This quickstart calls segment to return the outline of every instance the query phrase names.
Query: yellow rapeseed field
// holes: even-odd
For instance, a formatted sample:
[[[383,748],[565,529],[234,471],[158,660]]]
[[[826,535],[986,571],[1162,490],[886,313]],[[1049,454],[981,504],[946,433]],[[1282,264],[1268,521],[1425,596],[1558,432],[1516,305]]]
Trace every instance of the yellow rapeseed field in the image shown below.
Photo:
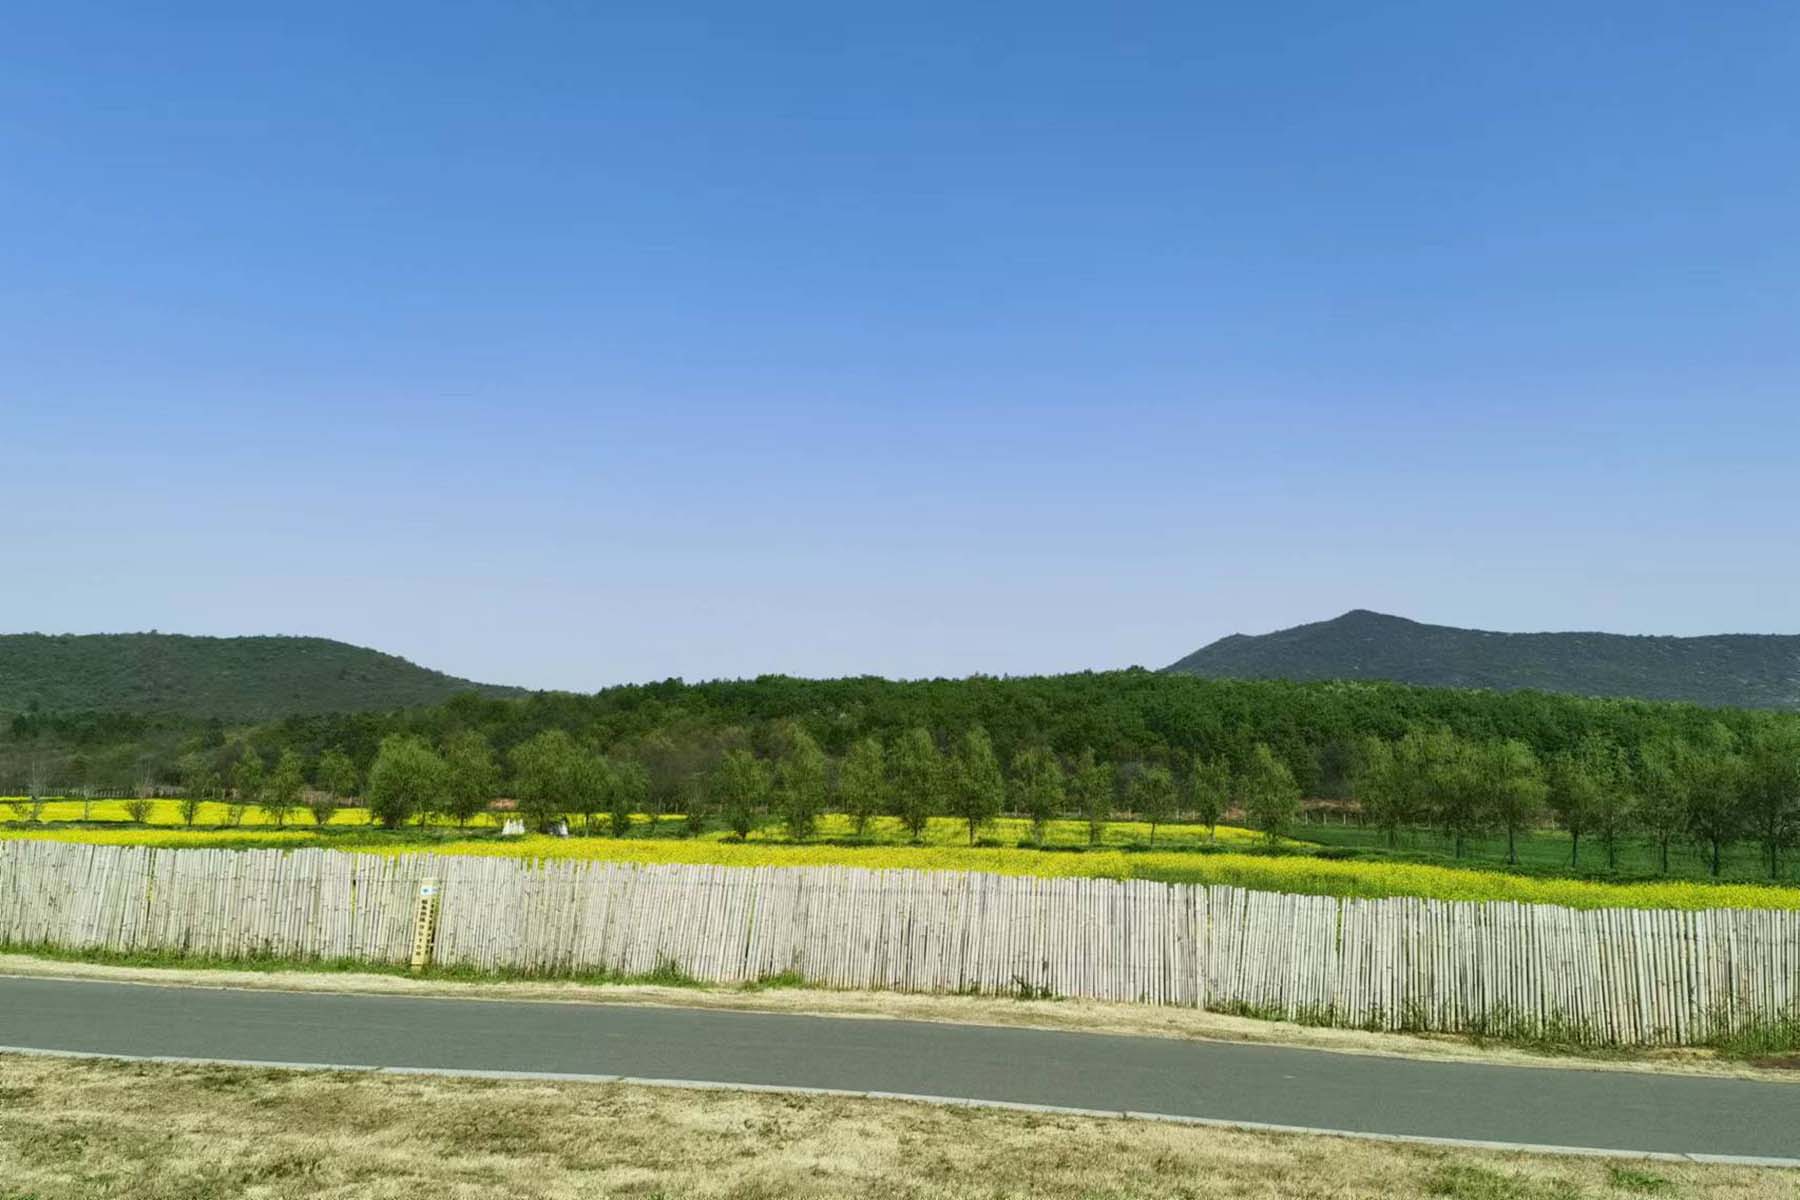
[[[1016,875],[1130,878],[1354,897],[1412,896],[1450,900],[1506,900],[1589,908],[1800,908],[1800,888],[1671,880],[1618,884],[1409,863],[1325,859],[1287,843],[1294,853],[1269,854],[1259,833],[1220,826],[1214,847],[1205,829],[1183,825],[1158,830],[1158,849],[1126,849],[1146,842],[1148,827],[1128,821],[1112,824],[1101,847],[1087,848],[1086,826],[1074,821],[1052,822],[1044,850],[1017,845],[1030,831],[1020,820],[1003,819],[983,832],[984,845],[968,846],[966,828],[950,818],[934,819],[920,845],[906,844],[896,821],[885,817],[872,824],[866,843],[853,841],[848,819],[834,813],[821,822],[820,841],[793,844],[772,826],[741,842],[718,830],[697,838],[658,836],[560,838],[538,835],[506,839],[438,827],[436,842],[389,835],[369,827],[365,810],[345,809],[335,815],[331,825],[346,827],[342,848],[389,855],[427,850],[443,854],[744,866],[851,866],[878,869],[977,871]],[[238,828],[182,828],[174,801],[158,801],[147,826],[126,824],[120,802],[94,802],[93,819],[121,823],[114,828],[0,826],[0,838],[37,838],[110,845],[145,845],[169,848],[332,845],[339,838],[318,833],[307,813],[278,831],[254,808]],[[80,819],[80,802],[56,802],[44,813],[47,821]],[[225,821],[224,806],[206,805],[197,820],[200,827]]]
[[[87,803],[85,816],[82,800],[49,800],[43,807],[42,820],[47,823],[84,821],[125,823],[130,821],[123,800],[94,800]],[[183,824],[176,800],[155,800],[148,825],[178,827]],[[221,826],[228,822],[228,806],[222,803],[207,801],[199,804],[194,825],[200,827]],[[332,819],[332,825],[368,825],[370,816],[365,808],[343,808]],[[250,806],[244,813],[243,827],[267,829],[273,826],[270,818],[255,806]],[[302,808],[289,816],[287,824],[308,827],[314,826],[313,816]],[[15,816],[10,809],[0,807],[0,820]],[[0,806],[10,805],[12,799],[0,799]]]
[[[185,830],[177,800],[152,800],[147,827],[131,824],[123,800],[93,800],[85,811],[80,800],[46,801],[41,820],[47,824],[87,821],[119,824],[138,836],[129,844],[168,844],[156,839],[159,830]],[[272,817],[253,804],[244,811],[240,825],[225,830],[230,814],[227,805],[209,800],[198,805],[193,832],[211,845],[225,844],[219,840],[238,832],[261,842],[276,829]],[[1183,824],[1158,826],[1157,846],[1188,847],[1205,844],[1265,844],[1262,834],[1252,830],[1221,825],[1213,835],[1204,827]],[[967,846],[967,825],[951,817],[932,818],[922,840],[928,845]],[[1049,847],[1085,847],[1089,841],[1086,824],[1073,820],[1050,821],[1044,843]],[[1149,827],[1140,821],[1108,821],[1101,845],[1134,846],[1149,841]],[[981,830],[981,841],[1011,844],[1029,839],[1030,825],[1022,819],[1003,817]],[[828,842],[856,837],[849,817],[829,812],[819,820],[818,837]],[[884,816],[873,819],[865,837],[875,844],[908,840],[897,819]],[[344,806],[331,815],[332,828],[372,827],[368,809]],[[676,836],[685,819],[675,816],[652,818],[641,813],[634,818],[636,827],[647,830],[654,821]],[[287,815],[286,826],[309,834],[316,826],[313,816],[302,808]],[[751,843],[787,842],[779,826],[771,824],[750,834]],[[470,829],[496,829],[506,814],[486,813],[470,821]],[[0,798],[0,821],[15,817],[8,798]],[[714,830],[704,835],[705,840],[736,839],[725,831]],[[85,835],[105,831],[82,829],[80,841],[96,840]],[[571,826],[580,833],[580,818],[571,818]]]

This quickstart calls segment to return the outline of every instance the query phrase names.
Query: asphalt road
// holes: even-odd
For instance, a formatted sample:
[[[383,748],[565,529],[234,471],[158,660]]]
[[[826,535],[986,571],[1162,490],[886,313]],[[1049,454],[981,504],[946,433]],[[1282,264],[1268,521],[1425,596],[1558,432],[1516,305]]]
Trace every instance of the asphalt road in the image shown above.
[[[0,1047],[276,1063],[570,1074],[883,1092],[1132,1112],[1366,1133],[1550,1146],[1711,1155],[1800,1158],[1800,1085],[1618,1072],[1469,1065],[1263,1046],[913,1022],[627,1006],[249,991],[0,977]]]

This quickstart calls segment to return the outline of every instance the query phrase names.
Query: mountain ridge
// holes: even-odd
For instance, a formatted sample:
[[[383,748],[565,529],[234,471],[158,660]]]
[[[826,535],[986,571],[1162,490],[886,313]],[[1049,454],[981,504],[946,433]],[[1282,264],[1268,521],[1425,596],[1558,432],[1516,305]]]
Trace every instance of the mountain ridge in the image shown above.
[[[1800,710],[1800,634],[1720,634],[1685,637],[1581,631],[1514,633],[1434,625],[1364,609],[1353,609],[1335,618],[1258,635],[1232,634],[1211,643],[1163,668],[1167,672],[1221,678],[1386,680],[1410,684],[1509,691],[1529,689],[1592,696],[1684,701],[1715,706]]]
[[[442,702],[458,692],[472,691],[495,696],[523,695],[525,689],[478,683],[420,666],[398,656],[328,638],[275,635],[220,637],[151,632],[107,634],[0,634],[0,711],[105,711],[258,721],[311,713],[375,711]]]

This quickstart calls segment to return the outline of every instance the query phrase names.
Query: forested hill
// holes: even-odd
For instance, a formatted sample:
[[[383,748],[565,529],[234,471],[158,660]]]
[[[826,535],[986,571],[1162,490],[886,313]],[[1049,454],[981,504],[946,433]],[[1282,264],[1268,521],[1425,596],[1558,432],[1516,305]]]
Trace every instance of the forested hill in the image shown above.
[[[1358,609],[1337,618],[1258,636],[1232,635],[1208,645],[1166,668],[1167,672],[1219,678],[1260,678],[1297,680],[1386,680],[1421,685],[1500,690],[1532,689],[1581,695],[1683,701],[1712,706],[1800,709],[1800,635],[1725,635],[1694,637],[1634,636],[1600,633],[1500,633],[1431,625]]]
[[[370,762],[383,735],[414,733],[435,744],[458,730],[479,730],[502,755],[541,730],[562,728],[584,744],[651,763],[654,778],[670,763],[713,763],[726,748],[746,745],[763,753],[779,742],[783,723],[799,723],[832,755],[843,755],[856,740],[873,734],[891,744],[909,728],[926,728],[947,744],[977,724],[989,733],[1003,763],[1024,747],[1044,746],[1065,757],[1091,747],[1105,762],[1180,762],[1199,753],[1245,762],[1257,742],[1269,743],[1310,792],[1330,792],[1360,737],[1399,738],[1410,730],[1442,728],[1472,739],[1517,738],[1543,756],[1575,748],[1585,736],[1630,749],[1664,738],[1730,740],[1773,722],[1800,722],[1794,715],[1615,699],[1590,699],[1526,691],[1507,693],[1375,683],[1291,683],[1283,681],[1213,680],[1136,670],[1057,676],[896,681],[874,678],[808,680],[780,677],[689,684],[680,681],[613,687],[591,695],[537,693],[519,700],[459,696],[442,706],[401,712],[296,717],[261,727],[249,739],[267,759],[291,746],[310,758],[336,745],[360,764]]]
[[[439,703],[459,692],[473,690],[495,696],[520,694],[518,689],[477,684],[421,667],[399,657],[327,639],[277,636],[221,638],[149,633],[90,635],[0,634],[0,711],[59,713],[97,711],[215,717],[231,721],[259,721],[306,713],[382,710]]]
[[[294,715],[229,732],[185,717],[94,713],[16,718],[0,725],[0,790],[38,768],[57,780],[121,789],[150,773],[162,784],[178,785],[193,755],[225,777],[248,744],[270,765],[288,748],[315,764],[327,749],[341,748],[365,772],[388,734],[413,734],[435,746],[466,730],[480,733],[504,763],[522,743],[547,730],[566,730],[578,744],[646,765],[660,803],[675,803],[682,788],[709,774],[730,749],[747,748],[767,758],[779,751],[791,723],[803,728],[832,756],[845,756],[857,741],[874,735],[891,747],[909,730],[924,728],[946,746],[978,724],[988,732],[1001,763],[1032,747],[1045,747],[1068,760],[1091,748],[1104,763],[1182,765],[1201,755],[1246,763],[1259,742],[1270,745],[1310,795],[1342,795],[1356,748],[1368,735],[1392,742],[1410,732],[1444,730],[1470,741],[1517,738],[1543,758],[1580,748],[1590,738],[1630,753],[1672,740],[1703,747],[1748,743],[1762,729],[1800,725],[1800,715],[1619,699],[1591,699],[1533,691],[1497,692],[1396,684],[1208,679],[1135,670],[1061,676],[893,681],[876,678],[809,680],[780,677],[689,684],[679,680],[613,687],[591,695],[539,692],[512,699],[462,692],[439,704],[403,709]]]

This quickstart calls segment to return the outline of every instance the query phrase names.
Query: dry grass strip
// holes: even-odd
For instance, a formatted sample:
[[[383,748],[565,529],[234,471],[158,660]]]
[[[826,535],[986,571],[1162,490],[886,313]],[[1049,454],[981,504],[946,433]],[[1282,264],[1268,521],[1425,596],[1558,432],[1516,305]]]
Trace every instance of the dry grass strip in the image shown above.
[[[1540,1156],[881,1101],[585,1084],[385,1076],[0,1056],[0,1196],[6,1200],[86,1198],[157,1200],[505,1197],[824,1198],[1041,1198],[1045,1200],[1356,1197],[1545,1200],[1661,1195],[1697,1198],[1800,1197],[1800,1172],[1729,1166]]]

